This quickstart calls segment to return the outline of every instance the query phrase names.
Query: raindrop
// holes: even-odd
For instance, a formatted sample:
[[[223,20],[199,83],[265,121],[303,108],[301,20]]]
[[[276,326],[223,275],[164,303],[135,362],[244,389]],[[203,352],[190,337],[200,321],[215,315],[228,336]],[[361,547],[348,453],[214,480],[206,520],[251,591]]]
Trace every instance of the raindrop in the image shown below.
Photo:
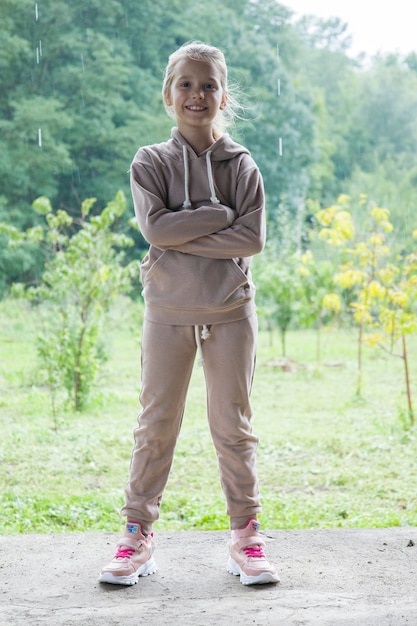
[[[42,42],[43,41],[39,40],[39,56],[42,57]]]
[[[38,3],[35,3],[35,20],[38,21]]]
[[[281,94],[281,84],[280,79],[278,79],[277,84],[277,91],[279,97]]]
[[[36,56],[37,64],[39,64],[40,58],[39,53],[39,49],[37,46],[36,51]]]
[[[282,148],[282,139],[280,136],[279,141],[279,156],[282,156],[283,153]]]
[[[39,147],[42,147],[42,129],[40,128],[38,128],[38,143]]]
[[[71,171],[71,177],[74,184],[75,185],[81,185],[81,179],[80,170],[79,168],[75,163]]]

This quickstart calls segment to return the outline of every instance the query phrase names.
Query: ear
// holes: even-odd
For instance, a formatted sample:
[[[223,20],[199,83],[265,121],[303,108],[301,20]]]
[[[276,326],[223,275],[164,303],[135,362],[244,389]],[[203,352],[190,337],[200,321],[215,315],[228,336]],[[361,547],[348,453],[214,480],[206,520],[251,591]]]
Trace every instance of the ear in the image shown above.
[[[220,109],[223,110],[227,106],[228,98],[228,93],[226,92],[224,92],[220,106]]]

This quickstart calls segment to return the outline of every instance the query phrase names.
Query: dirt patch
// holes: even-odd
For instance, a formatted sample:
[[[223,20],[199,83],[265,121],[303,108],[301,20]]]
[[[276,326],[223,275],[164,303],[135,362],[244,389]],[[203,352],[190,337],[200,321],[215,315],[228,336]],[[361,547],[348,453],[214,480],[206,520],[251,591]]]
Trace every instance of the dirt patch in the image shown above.
[[[119,535],[109,533],[7,536],[0,537],[0,626],[104,626],[162,625],[177,626],[234,626],[239,624],[265,626],[415,626],[417,622],[417,532],[415,528],[388,529],[295,531],[264,531],[268,556],[279,569],[282,580],[278,585],[245,587],[226,571],[228,532],[162,532],[156,534],[157,548],[155,555],[159,571],[154,575],[140,579],[137,585],[127,588],[96,583],[100,567],[111,559]]]

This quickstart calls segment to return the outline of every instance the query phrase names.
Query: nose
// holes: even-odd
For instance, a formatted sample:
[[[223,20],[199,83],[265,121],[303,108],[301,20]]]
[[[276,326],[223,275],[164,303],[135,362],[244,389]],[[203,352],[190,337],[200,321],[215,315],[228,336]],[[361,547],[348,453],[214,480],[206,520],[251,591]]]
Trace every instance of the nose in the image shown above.
[[[201,89],[196,89],[195,91],[194,89],[193,95],[192,93],[193,98],[203,99],[204,97],[204,91]]]

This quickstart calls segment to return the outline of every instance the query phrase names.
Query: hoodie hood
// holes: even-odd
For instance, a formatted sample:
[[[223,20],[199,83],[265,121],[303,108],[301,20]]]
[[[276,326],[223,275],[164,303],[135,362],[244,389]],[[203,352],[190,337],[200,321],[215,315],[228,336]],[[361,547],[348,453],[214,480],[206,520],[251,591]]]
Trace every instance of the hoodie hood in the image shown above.
[[[197,159],[205,155],[210,152],[212,161],[225,161],[233,158],[241,154],[249,154],[249,151],[243,146],[233,141],[229,135],[225,133],[208,148],[200,154],[197,154],[175,126],[171,132],[172,143],[170,148],[170,152],[172,156],[172,150],[176,148],[182,152],[182,146],[187,146],[189,155],[189,159]]]
[[[224,134],[202,153],[197,154],[175,126],[171,132],[171,147],[170,154],[176,158],[180,158],[177,152],[181,151],[181,155],[184,165],[184,197],[183,208],[187,209],[191,208],[192,204],[190,200],[189,187],[190,173],[189,162],[191,160],[205,158],[207,172],[207,176],[210,192],[210,201],[215,204],[220,202],[216,194],[212,166],[212,162],[226,161],[232,159],[241,154],[250,154],[247,149],[233,141],[228,134]]]

